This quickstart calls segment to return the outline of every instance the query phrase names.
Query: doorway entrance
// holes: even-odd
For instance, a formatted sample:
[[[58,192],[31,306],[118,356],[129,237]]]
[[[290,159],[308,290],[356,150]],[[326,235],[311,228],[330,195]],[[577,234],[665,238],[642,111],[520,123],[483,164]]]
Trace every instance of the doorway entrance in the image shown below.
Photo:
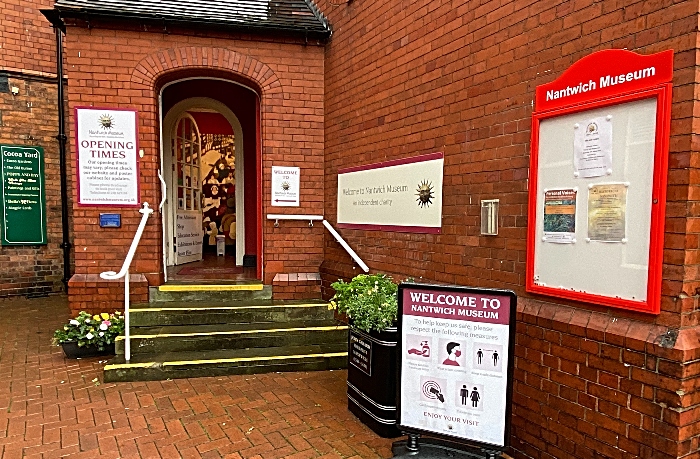
[[[242,280],[258,278],[257,227],[254,207],[258,200],[255,171],[255,142],[244,142],[246,134],[254,136],[257,130],[249,128],[247,133],[238,116],[228,105],[212,97],[181,97],[189,95],[187,81],[180,81],[164,88],[162,92],[163,117],[162,124],[162,176],[166,199],[163,207],[164,261],[166,268],[166,280]],[[202,87],[202,80],[196,80],[197,86]],[[253,166],[251,175],[247,162]],[[252,209],[253,221],[248,218]],[[255,118],[255,110],[249,118]]]

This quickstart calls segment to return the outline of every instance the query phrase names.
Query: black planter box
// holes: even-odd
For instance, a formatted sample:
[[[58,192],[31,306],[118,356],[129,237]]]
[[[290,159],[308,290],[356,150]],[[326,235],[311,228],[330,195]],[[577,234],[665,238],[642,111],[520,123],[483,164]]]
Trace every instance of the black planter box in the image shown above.
[[[384,438],[393,438],[402,435],[396,426],[396,352],[398,333],[396,328],[391,328],[381,332],[374,332],[366,333],[351,327],[349,335],[348,368],[347,388],[348,406],[349,410],[376,433]]]
[[[75,359],[100,356],[113,355],[115,354],[115,347],[114,343],[107,346],[104,350],[100,351],[97,347],[91,346],[87,346],[79,347],[77,342],[73,341],[60,343],[67,358]]]

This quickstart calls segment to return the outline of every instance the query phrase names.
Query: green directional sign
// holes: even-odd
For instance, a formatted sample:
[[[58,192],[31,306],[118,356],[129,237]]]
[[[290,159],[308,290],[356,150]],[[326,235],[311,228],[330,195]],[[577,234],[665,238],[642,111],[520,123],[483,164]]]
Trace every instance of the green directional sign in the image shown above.
[[[47,243],[46,220],[46,210],[44,168],[44,153],[43,148],[39,147],[8,145],[0,145],[0,175],[2,179],[2,193],[0,203],[2,207],[2,224],[0,228],[1,245],[38,245]]]

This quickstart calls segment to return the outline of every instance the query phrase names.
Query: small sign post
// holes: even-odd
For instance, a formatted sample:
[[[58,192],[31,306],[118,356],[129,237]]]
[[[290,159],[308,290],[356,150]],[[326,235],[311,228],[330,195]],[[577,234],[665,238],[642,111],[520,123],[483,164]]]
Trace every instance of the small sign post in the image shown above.
[[[46,214],[46,207],[44,181],[44,153],[43,148],[22,146],[0,145],[0,164],[2,179],[2,211],[1,242],[2,246],[13,245],[40,245],[47,244]]]
[[[395,457],[443,457],[444,450],[448,449],[459,456],[473,458],[496,458],[509,446],[515,330],[516,296],[512,291],[503,290],[401,283],[398,293],[398,369],[397,422],[398,428],[409,435],[409,440],[403,445],[395,447]],[[420,434],[429,436],[418,441]]]

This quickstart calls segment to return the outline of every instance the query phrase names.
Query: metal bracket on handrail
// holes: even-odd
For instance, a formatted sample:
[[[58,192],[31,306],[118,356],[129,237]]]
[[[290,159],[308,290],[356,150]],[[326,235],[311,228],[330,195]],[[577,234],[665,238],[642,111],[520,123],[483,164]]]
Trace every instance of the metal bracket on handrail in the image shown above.
[[[123,277],[125,286],[125,300],[124,298],[125,310],[124,316],[125,324],[125,359],[128,363],[130,359],[130,330],[129,326],[130,322],[129,307],[129,268],[134,256],[144,230],[149,216],[154,212],[149,206],[147,202],[143,202],[143,208],[138,211],[143,215],[121,269],[118,273],[113,271],[107,271],[100,274],[101,278],[107,280],[116,280]]]
[[[317,215],[304,215],[282,214],[267,214],[267,220],[275,220],[274,227],[279,227],[279,220],[298,220],[309,221],[309,227],[314,227],[313,222],[323,220],[323,216]]]
[[[325,218],[322,222],[328,231],[333,235],[336,240],[346,251],[351,257],[360,267],[365,273],[369,272],[369,268],[351,247],[347,243],[340,235]]]

